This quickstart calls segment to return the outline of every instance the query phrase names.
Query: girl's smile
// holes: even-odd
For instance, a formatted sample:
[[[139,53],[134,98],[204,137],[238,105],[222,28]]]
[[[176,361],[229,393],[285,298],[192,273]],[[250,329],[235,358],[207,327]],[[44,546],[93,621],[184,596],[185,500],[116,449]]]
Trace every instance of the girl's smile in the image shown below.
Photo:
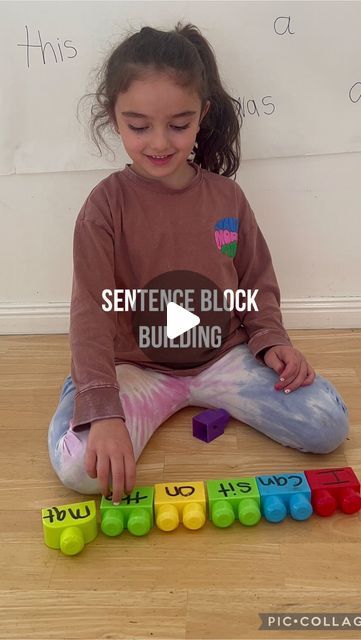
[[[174,157],[175,154],[170,154],[172,155],[167,155],[164,157],[159,157],[149,156],[145,156],[155,165],[163,165],[168,164],[170,160]]]

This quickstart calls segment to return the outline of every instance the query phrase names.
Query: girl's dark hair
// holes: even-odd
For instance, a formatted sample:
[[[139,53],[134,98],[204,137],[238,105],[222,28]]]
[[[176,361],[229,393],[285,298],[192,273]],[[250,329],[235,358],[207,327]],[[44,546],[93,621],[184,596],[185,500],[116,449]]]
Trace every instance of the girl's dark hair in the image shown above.
[[[212,47],[202,35],[197,27],[191,24],[182,25],[179,21],[173,31],[163,31],[147,26],[125,39],[115,48],[97,73],[99,83],[96,92],[85,96],[95,96],[95,102],[92,106],[90,124],[91,136],[101,153],[97,137],[107,146],[101,134],[101,130],[109,125],[116,126],[115,105],[118,94],[127,91],[133,81],[141,79],[150,72],[163,72],[169,75],[176,83],[188,88],[193,88],[200,97],[202,113],[208,99],[210,103],[209,109],[201,122],[194,149],[194,162],[208,170],[229,177],[235,175],[240,165],[240,129],[242,125],[242,118],[239,101],[229,95],[222,85]]]

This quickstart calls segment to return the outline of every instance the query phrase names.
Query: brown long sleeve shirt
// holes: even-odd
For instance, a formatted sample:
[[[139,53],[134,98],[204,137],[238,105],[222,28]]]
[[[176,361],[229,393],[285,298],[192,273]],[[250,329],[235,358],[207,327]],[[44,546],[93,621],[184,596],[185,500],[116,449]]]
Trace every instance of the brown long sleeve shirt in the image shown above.
[[[184,188],[176,189],[166,186],[158,180],[141,176],[128,165],[105,178],[90,192],[78,215],[74,231],[73,254],[74,264],[70,319],[71,373],[76,389],[73,426],[86,425],[94,420],[113,417],[124,417],[116,374],[116,364],[125,363],[145,367],[175,376],[196,375],[238,344],[246,342],[253,355],[263,364],[261,351],[275,345],[292,345],[283,325],[280,309],[280,294],[269,251],[251,208],[240,186],[231,179],[208,171],[191,162],[196,172],[190,183]],[[204,275],[221,289],[258,289],[256,300],[258,310],[232,311],[229,333],[219,348],[210,351],[207,361],[190,362],[188,367],[166,366],[148,359],[138,345],[133,334],[129,312],[104,311],[102,292],[106,289],[140,289],[153,278],[168,271],[185,269]]]

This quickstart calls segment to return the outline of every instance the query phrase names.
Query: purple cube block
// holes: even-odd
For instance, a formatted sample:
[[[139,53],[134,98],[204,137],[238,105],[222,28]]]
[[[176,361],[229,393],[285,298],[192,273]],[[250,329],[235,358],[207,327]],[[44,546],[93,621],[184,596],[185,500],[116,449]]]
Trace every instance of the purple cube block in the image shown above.
[[[193,436],[207,443],[222,435],[227,424],[230,418],[230,414],[224,409],[209,409],[193,417]]]

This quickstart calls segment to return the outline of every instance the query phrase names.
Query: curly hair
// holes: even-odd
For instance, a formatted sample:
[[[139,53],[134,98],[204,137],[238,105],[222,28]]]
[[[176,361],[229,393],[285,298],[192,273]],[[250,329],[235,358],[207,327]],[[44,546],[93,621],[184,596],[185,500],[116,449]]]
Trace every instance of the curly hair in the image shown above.
[[[240,131],[242,124],[242,118],[239,101],[228,94],[221,82],[213,49],[197,27],[189,23],[183,26],[180,21],[172,31],[163,31],[147,26],[125,38],[108,56],[98,72],[98,85],[95,93],[86,94],[82,99],[88,96],[95,96],[95,101],[91,109],[90,128],[92,140],[101,152],[98,139],[109,149],[102,136],[102,129],[116,125],[115,104],[119,93],[126,92],[133,81],[142,79],[148,71],[165,72],[180,85],[192,89],[199,95],[202,113],[207,101],[210,100],[210,107],[200,124],[193,151],[195,163],[208,170],[228,177],[235,176],[240,164],[241,155],[240,146]]]

